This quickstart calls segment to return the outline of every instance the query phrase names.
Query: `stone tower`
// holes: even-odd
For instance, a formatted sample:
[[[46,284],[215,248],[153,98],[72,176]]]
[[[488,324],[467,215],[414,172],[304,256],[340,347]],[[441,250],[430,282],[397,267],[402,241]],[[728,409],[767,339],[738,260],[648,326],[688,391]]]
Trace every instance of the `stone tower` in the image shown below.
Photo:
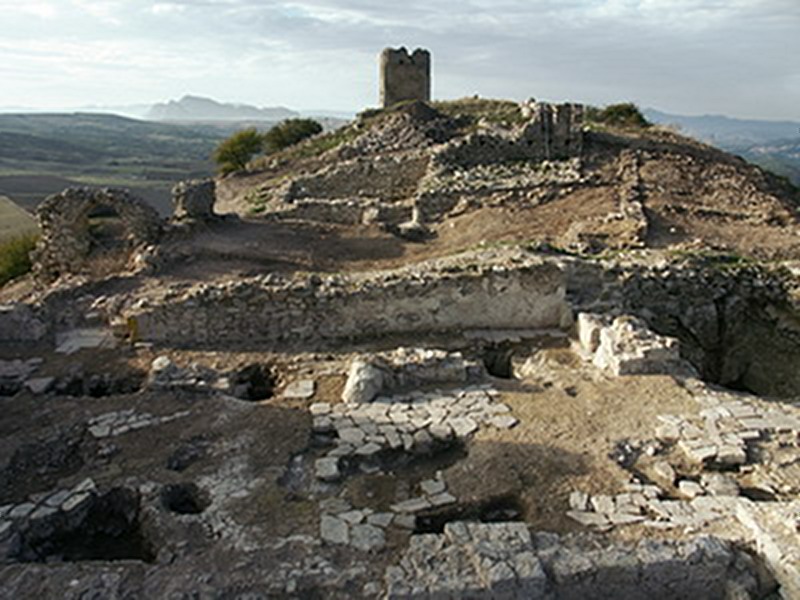
[[[380,55],[380,101],[383,108],[389,107],[401,101],[412,100],[429,101],[431,94],[431,85],[430,72],[431,60],[430,53],[423,49],[416,49],[410,56],[406,48],[402,47],[399,49],[385,48]]]

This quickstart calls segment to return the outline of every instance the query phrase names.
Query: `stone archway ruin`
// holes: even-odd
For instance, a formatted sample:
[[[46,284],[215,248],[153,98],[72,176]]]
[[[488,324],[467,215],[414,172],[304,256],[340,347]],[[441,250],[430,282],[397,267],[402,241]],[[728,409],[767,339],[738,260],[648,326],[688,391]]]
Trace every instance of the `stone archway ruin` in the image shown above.
[[[127,190],[106,188],[94,190],[89,188],[68,188],[60,193],[48,197],[39,207],[36,214],[41,232],[41,239],[34,253],[34,272],[37,279],[48,282],[65,273],[79,273],[87,267],[92,249],[92,237],[89,220],[90,215],[99,208],[106,208],[115,214],[124,233],[123,242],[129,256],[138,247],[156,241],[161,231],[161,220],[157,212],[142,200],[130,194]]]

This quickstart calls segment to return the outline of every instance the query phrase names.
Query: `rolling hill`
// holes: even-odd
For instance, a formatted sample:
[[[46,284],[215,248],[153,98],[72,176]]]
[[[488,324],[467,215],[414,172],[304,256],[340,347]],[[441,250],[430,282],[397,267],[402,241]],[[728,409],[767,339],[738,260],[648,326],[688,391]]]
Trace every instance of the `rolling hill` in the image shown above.
[[[178,180],[211,176],[215,173],[211,155],[216,146],[235,131],[252,126],[265,132],[282,118],[298,114],[284,109],[263,109],[260,118],[233,120],[228,118],[192,121],[145,121],[108,114],[78,113],[46,113],[0,114],[0,191],[28,210],[32,210],[42,199],[67,187],[84,185],[126,187],[152,204],[163,214],[171,213],[170,189]],[[344,119],[324,117],[319,120],[326,129],[339,127]],[[264,111],[272,111],[273,120],[266,120]]]
[[[46,195],[57,192],[68,186],[95,185],[127,187],[155,205],[162,213],[168,211],[170,202],[169,190],[175,181],[192,177],[205,177],[214,174],[210,156],[215,146],[243,124],[239,123],[215,124],[172,124],[141,121],[113,115],[76,113],[72,114],[0,114],[0,193],[9,196],[26,209],[33,209]]]
[[[32,215],[20,207],[7,197],[0,195],[0,242],[19,235],[37,230],[37,225],[35,220]]]

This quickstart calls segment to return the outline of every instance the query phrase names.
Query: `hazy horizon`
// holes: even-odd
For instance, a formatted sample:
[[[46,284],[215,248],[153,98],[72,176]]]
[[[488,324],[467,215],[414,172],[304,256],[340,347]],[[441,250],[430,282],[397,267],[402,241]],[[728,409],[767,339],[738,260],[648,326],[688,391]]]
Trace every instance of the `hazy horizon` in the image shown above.
[[[24,3],[0,0],[5,27],[0,46],[0,107],[22,107],[35,110],[151,104],[194,94],[225,102],[352,113],[377,104],[377,55],[384,46],[426,47],[433,52],[434,97],[442,99],[474,95],[522,100],[527,98],[600,104],[627,101],[677,114],[799,121],[800,113],[800,4],[795,0],[595,0],[470,0],[460,3],[411,0],[401,5],[379,6],[360,0],[257,1],[253,0],[180,0],[134,2],[130,0],[30,0]]]

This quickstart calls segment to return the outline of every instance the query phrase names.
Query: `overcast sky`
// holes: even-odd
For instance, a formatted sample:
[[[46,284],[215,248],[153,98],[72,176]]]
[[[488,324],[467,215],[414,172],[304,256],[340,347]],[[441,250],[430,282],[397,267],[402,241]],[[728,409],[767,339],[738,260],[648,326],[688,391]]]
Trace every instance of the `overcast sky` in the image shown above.
[[[377,104],[377,55],[384,46],[426,47],[433,53],[434,96],[443,99],[475,94],[521,100],[529,97],[557,101],[571,100],[599,104],[630,100],[642,105],[685,114],[715,113],[743,117],[800,120],[800,0],[394,0],[387,2],[373,0],[0,0],[0,106],[56,107],[157,102],[189,93],[262,106],[284,105],[292,108],[354,110]]]

